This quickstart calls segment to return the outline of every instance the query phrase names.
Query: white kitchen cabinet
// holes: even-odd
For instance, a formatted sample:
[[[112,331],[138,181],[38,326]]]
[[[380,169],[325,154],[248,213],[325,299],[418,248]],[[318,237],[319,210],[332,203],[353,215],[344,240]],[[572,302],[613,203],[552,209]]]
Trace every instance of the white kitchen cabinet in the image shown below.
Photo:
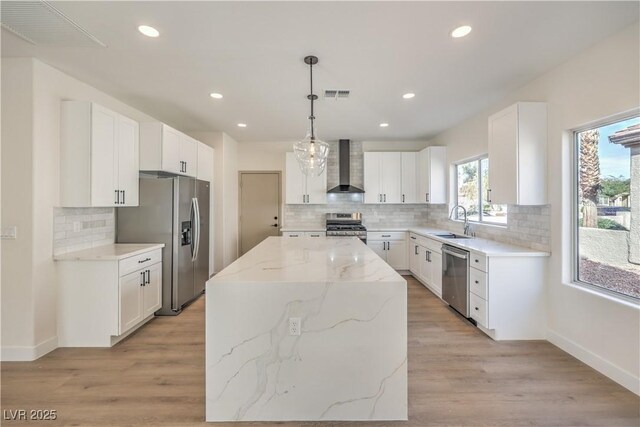
[[[439,297],[442,295],[442,258],[441,245],[443,244],[438,241],[410,233],[410,270],[414,276],[426,287]]]
[[[93,207],[138,206],[139,142],[139,124],[133,120],[94,103],[83,101],[63,101],[61,105],[60,182],[60,205],[64,207]]]
[[[294,153],[286,153],[286,162],[285,167],[286,171],[285,184],[285,198],[286,204],[326,204],[327,184],[327,173],[326,169],[318,176],[308,176],[303,173],[299,166]]]
[[[488,123],[489,131],[488,141],[489,161],[489,190],[486,196],[488,201],[495,204],[541,205],[547,203],[547,155],[546,151],[547,143],[547,108],[546,103],[536,102],[519,102],[491,116]]]
[[[426,148],[419,152],[417,170],[418,168],[418,192],[417,197],[419,203],[443,204],[447,202],[446,188],[447,176],[446,147],[431,146]]]
[[[197,177],[198,153],[198,141],[179,131],[159,122],[153,122],[149,123],[142,123],[140,127],[140,170],[147,171],[159,171],[194,177]]]
[[[417,152],[402,152],[401,155],[401,203],[417,203],[418,199],[418,190],[417,186],[418,180],[417,168],[418,154]]]
[[[409,261],[407,247],[406,232],[367,232],[367,245],[379,256],[384,260],[393,268],[397,270],[409,270]]]
[[[213,182],[214,166],[214,149],[205,144],[201,142],[197,142],[197,179],[202,180],[209,182]]]
[[[100,248],[91,249],[77,253],[86,255],[67,254],[56,257],[59,287],[58,298],[58,338],[60,347],[110,347],[151,319],[162,304],[162,258],[160,245],[150,245],[150,251],[138,250],[131,256],[127,255],[108,256],[98,252]],[[126,245],[107,245],[104,247],[124,246]],[[115,254],[122,250],[114,250]]]
[[[364,152],[364,188],[365,192],[364,203],[402,203],[402,156],[400,152]]]

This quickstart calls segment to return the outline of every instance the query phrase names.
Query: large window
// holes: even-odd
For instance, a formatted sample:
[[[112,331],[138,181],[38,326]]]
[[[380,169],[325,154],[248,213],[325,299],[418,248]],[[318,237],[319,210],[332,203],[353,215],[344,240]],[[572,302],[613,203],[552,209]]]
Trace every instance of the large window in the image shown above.
[[[598,288],[637,299],[640,297],[640,119],[636,117],[575,133],[575,173],[576,178],[574,215],[576,236],[575,243],[575,280]]]
[[[470,221],[507,225],[507,206],[491,204],[487,202],[486,198],[489,187],[489,160],[487,156],[456,165],[456,176],[457,186],[456,203],[464,207],[467,211],[467,216]],[[458,210],[456,214],[456,219],[463,220],[462,210]]]

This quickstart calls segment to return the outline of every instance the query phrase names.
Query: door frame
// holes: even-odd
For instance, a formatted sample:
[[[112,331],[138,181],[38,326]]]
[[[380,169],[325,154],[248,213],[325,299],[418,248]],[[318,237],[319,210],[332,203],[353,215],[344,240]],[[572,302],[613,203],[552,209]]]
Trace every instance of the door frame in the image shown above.
[[[280,234],[280,229],[282,226],[282,171],[278,170],[244,170],[238,172],[238,249],[239,257],[242,250],[242,185],[242,177],[245,173],[246,175],[257,174],[276,174],[278,178],[278,222],[279,226],[278,230],[278,234]]]

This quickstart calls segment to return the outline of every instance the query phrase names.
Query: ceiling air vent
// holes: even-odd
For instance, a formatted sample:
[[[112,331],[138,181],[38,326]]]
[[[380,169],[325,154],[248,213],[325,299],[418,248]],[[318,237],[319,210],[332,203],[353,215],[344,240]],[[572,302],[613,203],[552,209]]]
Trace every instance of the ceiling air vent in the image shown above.
[[[0,19],[2,27],[10,31],[30,43],[38,45],[48,45],[66,47],[92,47],[97,46],[106,47],[106,45],[46,1],[0,1]]]
[[[350,94],[350,90],[325,90],[324,93],[324,98],[327,99],[344,99],[348,98]]]

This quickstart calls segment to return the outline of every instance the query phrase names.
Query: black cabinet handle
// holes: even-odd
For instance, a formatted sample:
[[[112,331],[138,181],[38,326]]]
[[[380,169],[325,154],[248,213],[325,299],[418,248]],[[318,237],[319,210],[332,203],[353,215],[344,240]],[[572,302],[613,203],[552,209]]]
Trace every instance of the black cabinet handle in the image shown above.
[[[141,286],[145,286],[145,272],[143,271],[140,273],[142,278],[142,282],[140,284]]]
[[[382,194],[379,194],[379,202],[382,202]]]
[[[147,276],[146,284],[150,284],[150,270],[146,270]]]
[[[402,201],[404,204],[405,200],[405,196],[403,193],[402,197]]]
[[[415,247],[414,254],[417,255],[418,255],[418,245],[415,245]]]
[[[384,194],[384,200],[382,201],[386,202],[386,194]]]
[[[126,204],[125,199],[125,190],[121,190],[122,194],[122,204]]]
[[[115,204],[119,204],[119,190],[115,190]]]
[[[429,202],[429,193],[426,193],[426,201]]]
[[[477,307],[475,307],[475,310],[477,311],[480,309]]]
[[[138,263],[140,264],[151,260],[151,258],[147,257],[149,258],[147,258],[143,260],[139,260]]]
[[[475,283],[478,284],[479,283],[478,280],[475,280]]]

